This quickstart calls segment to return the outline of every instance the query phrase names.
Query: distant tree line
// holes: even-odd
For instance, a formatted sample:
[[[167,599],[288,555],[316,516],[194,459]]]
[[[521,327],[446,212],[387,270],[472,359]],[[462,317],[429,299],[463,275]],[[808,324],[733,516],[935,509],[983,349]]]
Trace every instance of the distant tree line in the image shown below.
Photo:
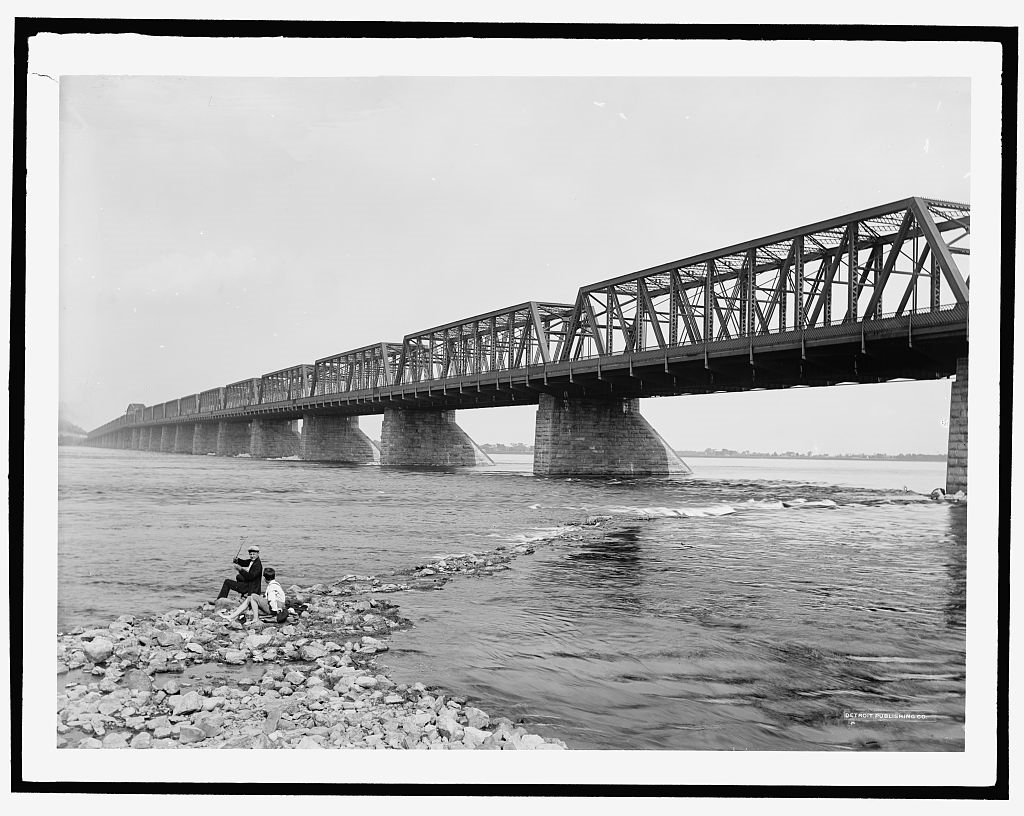
[[[479,446],[485,453],[508,454],[517,454],[532,455],[534,452],[534,446],[521,443],[503,444],[505,443],[487,443]]]
[[[677,451],[678,455],[695,457],[750,458],[808,459],[853,460],[935,461],[946,461],[946,454],[901,453],[897,454],[881,453],[859,453],[825,454],[809,451],[805,452],[791,451],[766,453],[746,450],[740,451],[729,449],[719,449],[707,448],[701,451],[691,450]]]
[[[729,449],[719,449],[707,448],[701,451],[693,450],[680,450],[675,452],[681,456],[712,458],[750,458],[795,459],[850,460],[934,461],[945,461],[947,457],[943,454],[901,453],[897,454],[875,453],[870,454],[858,453],[828,454],[792,451],[766,453],[746,450],[740,451]],[[487,443],[479,446],[487,454],[518,454],[533,455],[535,446],[521,443]]]

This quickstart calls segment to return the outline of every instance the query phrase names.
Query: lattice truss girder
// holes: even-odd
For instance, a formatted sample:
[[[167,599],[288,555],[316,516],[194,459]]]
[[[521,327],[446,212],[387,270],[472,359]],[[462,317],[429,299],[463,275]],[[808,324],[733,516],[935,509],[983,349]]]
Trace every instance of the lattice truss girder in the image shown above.
[[[529,302],[405,337],[402,344],[383,343],[265,375],[152,406],[129,406],[129,411],[96,433],[135,421],[153,421],[182,415],[339,392],[511,370],[549,362],[817,328],[967,305],[969,292],[970,206],[965,204],[915,197],[581,288],[575,305]]]
[[[533,301],[404,337],[397,383],[411,383],[519,369],[558,360],[565,346],[572,305]]]
[[[224,408],[235,408],[246,407],[259,404],[261,379],[251,378],[225,386]]]
[[[394,383],[401,351],[401,343],[379,343],[317,360],[314,365],[314,394],[318,396],[361,390],[386,387]]]
[[[199,394],[199,412],[205,412],[219,410],[224,407],[225,391],[225,387],[220,387],[204,391]]]
[[[259,403],[264,404],[299,399],[310,395],[313,378],[313,365],[307,364],[299,365],[262,375],[260,381]]]
[[[197,413],[199,409],[199,394],[193,394],[179,399],[179,415],[184,416],[191,415]]]
[[[877,208],[582,288],[572,313],[570,337],[558,359],[565,360],[695,344],[897,316],[920,311],[937,311],[968,302],[970,205],[914,198]]]

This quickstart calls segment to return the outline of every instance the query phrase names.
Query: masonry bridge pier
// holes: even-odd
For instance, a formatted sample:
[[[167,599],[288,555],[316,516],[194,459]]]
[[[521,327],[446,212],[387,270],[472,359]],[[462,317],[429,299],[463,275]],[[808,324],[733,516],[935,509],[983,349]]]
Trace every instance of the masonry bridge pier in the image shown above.
[[[573,304],[531,301],[406,335],[400,343],[380,342],[151,406],[132,403],[124,414],[88,434],[87,444],[167,453],[300,459],[384,465],[449,467],[483,465],[491,461],[455,421],[455,411],[509,405],[537,405],[534,472],[541,475],[661,475],[691,472],[639,411],[639,398],[952,377],[946,491],[966,490],[970,210],[967,204],[913,197],[581,287]],[[380,448],[358,428],[359,415],[384,414]]]

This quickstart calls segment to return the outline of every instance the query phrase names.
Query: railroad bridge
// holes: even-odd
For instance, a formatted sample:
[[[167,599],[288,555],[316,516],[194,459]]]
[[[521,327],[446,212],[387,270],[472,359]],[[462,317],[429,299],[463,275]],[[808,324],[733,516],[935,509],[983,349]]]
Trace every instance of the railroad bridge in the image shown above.
[[[406,335],[401,342],[379,342],[150,406],[132,403],[124,414],[88,434],[87,445],[180,453],[282,457],[392,465],[449,466],[484,464],[491,461],[455,422],[454,410],[516,405],[538,405],[534,473],[644,475],[690,472],[688,467],[640,414],[638,399],[648,397],[955,376],[950,407],[947,491],[966,490],[970,205],[913,197],[580,287],[574,303],[526,302]],[[357,426],[360,414],[384,414],[380,449]]]

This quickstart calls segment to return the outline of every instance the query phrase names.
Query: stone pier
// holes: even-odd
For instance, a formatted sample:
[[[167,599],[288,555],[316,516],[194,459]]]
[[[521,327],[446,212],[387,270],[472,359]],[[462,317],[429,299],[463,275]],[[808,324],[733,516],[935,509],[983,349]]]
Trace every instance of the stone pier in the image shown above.
[[[384,411],[380,456],[380,464],[387,465],[441,467],[492,465],[492,461],[456,423],[454,411],[418,410],[389,408]]]
[[[293,421],[283,420],[254,419],[252,424],[250,452],[254,458],[278,458],[299,455],[300,441],[299,434],[295,431]]]
[[[218,423],[215,454],[222,456],[233,456],[250,453],[251,435],[249,421],[232,422],[222,421]]]
[[[951,494],[960,491],[967,493],[968,436],[968,358],[964,357],[957,360],[956,376],[951,388],[946,477],[946,493]]]
[[[303,460],[324,461],[333,461],[363,464],[379,463],[381,458],[380,451],[368,436],[360,429],[357,416],[341,416],[308,414],[303,416],[303,426],[300,445],[300,456]]]
[[[193,449],[194,427],[192,424],[186,424],[180,423],[175,426],[175,435],[173,448],[173,452],[178,453],[186,453],[191,454]]]
[[[130,430],[129,449],[136,450],[140,448],[141,428],[133,428]]]
[[[160,428],[159,452],[169,452],[172,450],[175,436],[175,431],[173,427],[168,425],[165,425]]]
[[[197,422],[194,427],[191,452],[195,455],[216,454],[217,450],[218,423],[210,422]]]
[[[596,475],[637,476],[687,474],[692,472],[640,413],[638,399],[604,398],[564,398],[541,393],[536,421],[534,473],[540,475]]]

